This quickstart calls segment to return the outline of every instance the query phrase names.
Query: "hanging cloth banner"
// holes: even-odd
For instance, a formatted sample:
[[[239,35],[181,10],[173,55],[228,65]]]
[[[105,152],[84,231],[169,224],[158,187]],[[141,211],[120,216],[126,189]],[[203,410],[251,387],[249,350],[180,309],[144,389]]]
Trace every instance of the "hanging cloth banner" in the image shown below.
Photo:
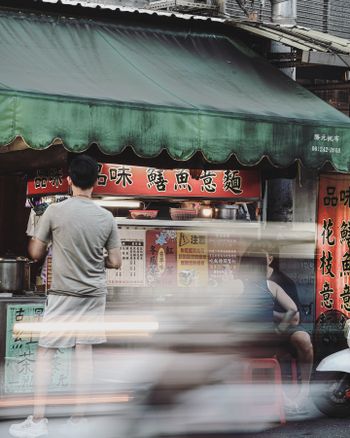
[[[316,259],[316,319],[323,317],[326,312],[333,311],[339,311],[348,318],[350,314],[350,175],[322,175],[320,179],[318,205],[317,232]]]
[[[242,170],[202,170],[199,175],[199,179],[192,178],[189,169],[183,169],[165,170],[146,167],[100,163],[97,185],[94,190],[94,195],[122,196],[191,198],[256,199],[261,199],[261,180],[260,173],[256,169]],[[61,169],[51,169],[47,171],[38,171],[35,177],[27,181],[27,196],[55,194],[68,192],[68,185],[66,177]]]

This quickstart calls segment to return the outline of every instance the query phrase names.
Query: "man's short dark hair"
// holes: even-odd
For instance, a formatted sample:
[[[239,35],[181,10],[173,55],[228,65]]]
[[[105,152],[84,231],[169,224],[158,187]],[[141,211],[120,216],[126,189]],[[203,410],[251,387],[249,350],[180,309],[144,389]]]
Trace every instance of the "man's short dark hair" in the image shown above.
[[[98,163],[91,157],[87,155],[79,155],[72,160],[70,164],[68,173],[72,181],[75,186],[84,190],[87,189],[92,188],[96,182],[98,177]]]

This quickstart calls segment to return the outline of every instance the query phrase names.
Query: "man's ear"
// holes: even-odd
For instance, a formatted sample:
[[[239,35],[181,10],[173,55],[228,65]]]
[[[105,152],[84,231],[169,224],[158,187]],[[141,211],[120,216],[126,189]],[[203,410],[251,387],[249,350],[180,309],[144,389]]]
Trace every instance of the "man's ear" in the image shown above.
[[[72,181],[69,175],[67,178],[68,185],[71,187],[72,185]]]
[[[275,258],[271,255],[268,255],[267,258],[268,263],[269,267],[271,264],[274,259]]]

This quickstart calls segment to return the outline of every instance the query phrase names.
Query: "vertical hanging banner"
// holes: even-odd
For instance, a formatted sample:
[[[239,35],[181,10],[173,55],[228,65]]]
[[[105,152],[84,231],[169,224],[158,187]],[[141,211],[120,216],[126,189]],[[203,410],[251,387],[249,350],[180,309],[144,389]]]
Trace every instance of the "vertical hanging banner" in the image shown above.
[[[333,311],[339,311],[348,318],[350,314],[350,176],[337,174],[335,175],[322,175],[320,178],[318,208],[317,231],[316,260],[316,319],[322,318],[326,312]]]
[[[107,286],[118,286],[122,285],[133,286],[145,286],[145,230],[139,230],[128,228],[119,228],[119,233],[121,244],[122,265],[120,269],[107,269]]]
[[[176,285],[176,268],[177,260],[176,256],[177,252],[176,235],[176,230],[164,229],[160,229],[156,230],[146,230],[146,281],[148,286],[172,286]]]
[[[190,287],[207,286],[208,282],[208,240],[206,234],[189,231],[177,231],[177,284],[181,287]]]

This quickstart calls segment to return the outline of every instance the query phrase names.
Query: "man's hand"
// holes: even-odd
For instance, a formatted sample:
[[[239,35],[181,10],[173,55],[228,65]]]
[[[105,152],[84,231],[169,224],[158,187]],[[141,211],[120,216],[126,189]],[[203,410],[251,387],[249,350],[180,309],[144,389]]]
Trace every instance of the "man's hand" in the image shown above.
[[[34,237],[29,242],[28,248],[28,252],[31,258],[35,261],[39,261],[44,258],[47,252],[47,243],[44,242]]]
[[[112,248],[114,249],[107,250],[107,255],[105,258],[105,267],[111,269],[118,269],[121,267],[122,261],[121,253],[119,248]]]
[[[281,322],[277,325],[277,331],[281,333],[283,333],[287,330],[289,326],[293,326],[298,324],[299,322],[299,312],[291,310],[287,310],[289,311],[285,312],[284,317]]]
[[[300,316],[298,311],[294,311],[290,310],[286,312],[279,312],[273,311],[274,320],[277,324],[288,321],[290,325],[298,325],[300,321]]]

